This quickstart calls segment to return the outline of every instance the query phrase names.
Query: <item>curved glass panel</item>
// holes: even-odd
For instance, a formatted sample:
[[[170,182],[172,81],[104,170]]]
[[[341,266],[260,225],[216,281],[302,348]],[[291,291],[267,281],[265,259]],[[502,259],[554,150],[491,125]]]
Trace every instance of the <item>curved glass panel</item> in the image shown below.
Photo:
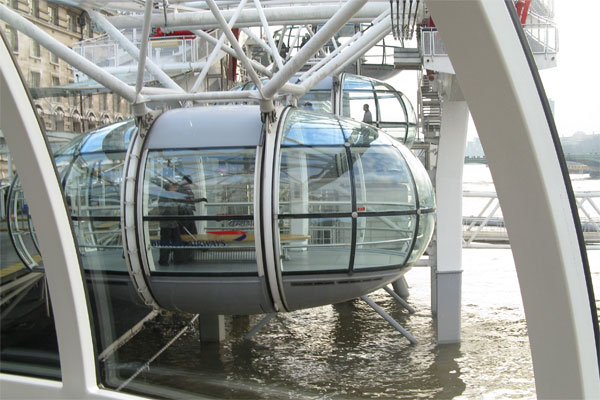
[[[149,151],[146,162],[143,185],[143,205],[144,234],[151,272],[163,273],[220,274],[257,274],[253,210],[256,148],[227,148],[223,149],[210,149]]]
[[[357,238],[356,253],[354,261],[354,270],[368,269],[399,266],[404,266],[413,241],[416,218],[416,215],[397,215],[387,216],[383,215],[379,216],[359,217],[357,221]]]
[[[413,250],[408,261],[409,264],[416,262],[424,253],[431,239],[433,232],[435,224],[435,213],[427,213],[421,215],[419,221],[419,227],[417,236]]]
[[[332,94],[331,90],[312,90],[308,92],[298,100],[298,107],[302,108],[309,111],[314,111],[326,113],[333,113],[332,104],[331,98]]]
[[[398,92],[401,98],[406,109],[406,113],[408,121],[408,127],[405,141],[404,142],[405,145],[410,148],[414,142],[417,132],[417,116],[413,106],[410,101],[402,92]]]
[[[373,84],[370,79],[355,75],[345,74],[343,82],[343,91],[350,90],[358,90],[373,91]]]
[[[311,273],[329,271],[347,272],[349,267],[351,251],[352,235],[352,218],[338,218],[332,217],[287,219],[283,216],[279,221],[279,235],[281,268],[284,273]]]
[[[398,146],[398,148],[402,153],[413,175],[418,192],[419,200],[419,209],[431,209],[435,208],[435,195],[427,172],[419,160],[410,150],[402,146]]]
[[[76,157],[65,181],[64,190],[68,206],[70,210],[81,258],[85,268],[95,270],[127,271],[123,255],[123,251],[120,224],[120,189],[125,151],[107,153],[99,151],[97,152],[80,154]]]
[[[377,113],[375,95],[373,91],[354,91],[344,90],[342,94],[342,116],[351,118],[355,120],[371,124],[375,124],[377,121]]]
[[[322,142],[330,143],[342,133],[346,140],[345,144],[303,144],[304,137],[314,143],[320,138],[298,132],[304,121],[315,121],[314,114],[292,109],[285,120],[279,162],[278,201],[278,222],[281,266],[283,273],[310,273],[336,271],[370,270],[380,268],[395,268],[405,266],[414,241],[418,215],[417,196],[411,170],[415,158],[407,149],[397,144],[384,133],[370,126],[352,120],[321,116],[323,125],[327,126],[327,139]],[[421,238],[426,246],[432,228],[425,224],[421,229]],[[422,187],[432,186],[428,177],[416,173]],[[422,190],[427,203],[433,190]],[[293,142],[288,140],[290,133],[294,138]],[[425,173],[420,163],[415,165]],[[296,129],[290,129],[287,124],[293,125]],[[405,161],[410,157],[412,165]]]
[[[324,213],[336,213],[343,212],[350,213],[352,210],[351,183],[348,165],[347,154],[344,147],[293,147],[289,148],[282,148],[281,153],[279,197],[279,211],[281,215],[291,214]]]
[[[304,113],[295,109],[293,109],[288,112],[284,129],[282,142],[282,146],[289,146],[300,145],[304,146],[313,145],[343,145],[345,141],[337,120],[327,115],[323,115],[315,113]]]
[[[29,207],[24,195],[18,175],[15,178],[8,194],[7,214],[10,236],[16,251],[19,257],[26,267],[30,269],[37,267],[42,267],[42,261],[38,246],[32,219],[29,213]]]
[[[391,146],[372,146],[367,148],[355,147],[351,148],[356,189],[357,212],[375,212],[416,210],[416,200],[414,194],[413,184],[408,167],[397,150]]]

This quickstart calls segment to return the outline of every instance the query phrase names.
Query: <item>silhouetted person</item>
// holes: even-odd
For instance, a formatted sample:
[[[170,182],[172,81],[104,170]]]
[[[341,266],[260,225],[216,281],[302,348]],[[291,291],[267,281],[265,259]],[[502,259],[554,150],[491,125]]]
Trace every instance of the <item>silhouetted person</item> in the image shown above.
[[[368,104],[364,104],[363,106],[364,114],[362,122],[370,124],[373,124],[373,120],[372,115],[369,109],[369,105]]]
[[[207,202],[207,198],[194,199],[192,190],[188,187],[191,180],[187,179],[188,184],[177,185],[173,183],[168,183],[165,192],[159,197],[159,207],[160,215],[174,217],[187,215],[194,216],[194,204],[202,201]],[[160,223],[160,237],[162,246],[185,246],[182,235],[194,236],[197,232],[195,220],[175,219],[169,220],[162,220]],[[175,264],[181,264],[193,260],[193,249],[183,249],[160,248],[159,265],[164,266],[169,266],[170,256],[173,252],[173,260]]]

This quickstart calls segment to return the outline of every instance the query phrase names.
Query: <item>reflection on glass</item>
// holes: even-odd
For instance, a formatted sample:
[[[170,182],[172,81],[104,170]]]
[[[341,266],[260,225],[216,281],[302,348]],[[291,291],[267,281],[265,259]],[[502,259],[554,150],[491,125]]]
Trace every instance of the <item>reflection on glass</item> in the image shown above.
[[[347,154],[344,147],[329,148],[325,147],[291,147],[281,149],[280,183],[279,192],[279,214],[286,214],[352,212],[351,198],[351,183],[348,168]]]
[[[411,254],[409,259],[409,263],[416,262],[424,253],[433,233],[435,221],[435,213],[427,213],[420,216],[418,233],[414,248]]]
[[[357,223],[357,245],[354,263],[354,270],[398,266],[404,265],[413,240],[416,219],[416,215],[405,215],[403,216],[371,216],[364,218],[358,218]]]
[[[38,268],[32,270],[28,268],[43,267],[43,263],[37,246],[32,217],[29,213],[29,207],[18,176],[14,179],[11,186],[7,178],[11,175],[13,166],[8,152],[4,151],[0,158],[4,162],[0,164],[0,193],[2,197],[0,204],[5,205],[4,200],[8,203],[1,213],[1,223],[4,229],[0,230],[0,282],[2,298],[2,306],[0,316],[0,372],[10,374],[22,375],[57,380],[61,380],[61,371],[58,346],[54,321],[47,290],[45,276]],[[5,145],[4,138],[0,136],[0,144]]]
[[[6,207],[9,232],[16,251],[20,259],[26,267],[32,269],[38,267],[42,267],[41,258],[32,219],[29,213],[29,207],[21,187],[21,183],[17,175],[14,180],[7,195],[8,203]]]
[[[357,212],[365,212],[396,211],[416,210],[416,204],[412,180],[407,166],[396,148],[389,146],[373,146],[367,147],[351,147],[354,174],[356,185]]]
[[[284,132],[284,137],[282,141],[282,146],[305,145],[343,145],[344,138],[340,130],[338,122],[330,116],[318,114],[300,112],[292,108],[287,114]]]
[[[315,111],[325,113],[332,113],[331,94],[332,96],[331,90],[312,90],[308,92],[298,100],[298,107],[310,111]]]
[[[144,231],[149,255],[150,269],[157,272],[214,273],[257,273],[256,261],[253,212],[254,206],[254,177],[256,150],[243,148],[149,151],[144,178]]]
[[[343,86],[344,91],[349,90],[362,90],[373,91],[373,85],[371,80],[360,76],[347,74],[344,79]]]
[[[370,91],[348,91],[344,90],[342,100],[342,116],[349,117],[355,120],[368,123],[369,116],[373,124],[377,122],[377,111],[374,92]],[[364,107],[368,105],[368,110]],[[370,113],[370,116],[366,113]]]
[[[347,271],[349,267],[352,232],[352,218],[320,218],[290,219],[280,218],[279,223],[279,234],[281,267],[283,272],[306,273],[328,271]]]
[[[414,156],[410,150],[402,146],[398,146],[398,149],[402,152],[407,163],[413,175],[417,187],[419,198],[419,207],[422,209],[430,209],[435,208],[435,196],[426,171],[425,169],[418,159]]]
[[[125,261],[122,256],[122,239],[120,225],[120,189],[123,161],[126,153],[122,152],[105,152],[83,153],[78,155],[73,162],[64,185],[66,200],[71,213],[75,234],[85,268],[97,270],[102,269],[121,271],[127,271]]]

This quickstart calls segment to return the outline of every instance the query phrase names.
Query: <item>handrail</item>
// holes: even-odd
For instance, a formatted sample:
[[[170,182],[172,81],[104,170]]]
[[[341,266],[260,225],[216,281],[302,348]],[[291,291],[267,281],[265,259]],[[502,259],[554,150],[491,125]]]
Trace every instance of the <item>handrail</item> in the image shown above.
[[[463,191],[463,199],[480,199],[478,208],[479,212],[474,215],[463,215],[463,248],[506,248],[508,237],[496,191]],[[581,191],[575,193],[576,200],[584,234],[588,249],[600,249],[600,191]],[[462,207],[475,210],[477,205],[472,203],[473,207]]]

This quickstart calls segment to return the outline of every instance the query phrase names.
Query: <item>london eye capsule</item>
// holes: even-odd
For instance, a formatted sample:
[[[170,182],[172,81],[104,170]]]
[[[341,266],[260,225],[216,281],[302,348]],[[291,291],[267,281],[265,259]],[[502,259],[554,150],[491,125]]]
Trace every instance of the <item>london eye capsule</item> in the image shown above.
[[[347,73],[343,73],[338,78],[328,77],[324,79],[298,100],[298,106],[304,109],[339,115],[370,124],[381,129],[390,136],[410,148],[414,142],[417,130],[417,120],[415,111],[409,99],[403,93],[387,83],[368,77]],[[255,90],[256,87],[253,82],[248,82],[237,89],[240,90]],[[333,84],[336,79],[339,84]],[[290,80],[295,83],[296,79]]]
[[[147,305],[204,314],[246,314],[286,311],[345,301],[363,295],[401,277],[424,252],[433,232],[435,207],[432,187],[425,169],[406,147],[371,125],[336,116],[291,107],[279,108],[275,122],[262,123],[259,107],[243,105],[175,109],[163,113],[148,127],[137,128],[132,121],[120,122],[92,132],[55,156],[64,164],[62,176],[84,268],[115,275],[115,279],[129,279]]]

